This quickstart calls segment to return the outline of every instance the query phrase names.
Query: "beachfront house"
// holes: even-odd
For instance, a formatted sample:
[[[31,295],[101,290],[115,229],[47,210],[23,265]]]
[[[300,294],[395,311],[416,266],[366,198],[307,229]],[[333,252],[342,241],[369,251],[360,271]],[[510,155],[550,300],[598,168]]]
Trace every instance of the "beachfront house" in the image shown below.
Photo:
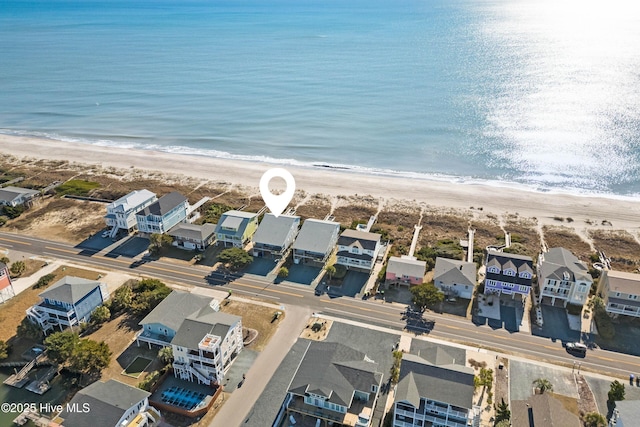
[[[6,264],[0,262],[0,303],[3,303],[7,300],[15,296],[15,291],[13,287],[12,282],[10,275],[9,268]]]
[[[129,233],[135,231],[137,225],[136,214],[148,206],[157,201],[156,195],[150,191],[144,189],[142,190],[136,190],[126,195],[107,205],[106,209],[107,213],[105,216],[106,225],[111,228],[110,237],[114,238],[119,230],[124,230]]]
[[[640,274],[609,270],[604,270],[600,279],[599,286],[599,291],[603,296],[603,301],[607,312],[614,317],[621,315],[633,317],[640,317]]]
[[[157,234],[161,234],[165,233],[177,224],[186,220],[188,212],[189,206],[187,198],[178,192],[171,192],[161,197],[156,201],[145,207],[136,214],[136,219],[139,232],[144,235]]]
[[[21,205],[28,204],[40,191],[23,188],[8,186],[9,187],[0,188],[0,206],[4,206],[15,207]]]
[[[511,295],[513,299],[517,294],[522,298],[526,298],[530,292],[533,276],[533,265],[531,257],[527,256],[501,252],[489,249],[487,253],[486,262],[485,289],[484,294],[499,294]]]
[[[166,233],[173,238],[173,245],[179,248],[190,250],[204,250],[212,244],[215,240],[216,232],[215,234],[216,225],[214,224],[207,223],[200,225],[185,223],[178,223]]]
[[[326,426],[331,423],[344,426],[367,427],[371,425],[372,414],[379,395],[383,375],[378,369],[378,364],[361,352],[341,343],[318,341],[310,341],[302,359],[297,367],[294,377],[289,386],[283,406],[286,419],[293,425],[296,419],[300,421],[310,417],[312,426],[315,418],[316,424]]]
[[[41,301],[26,310],[27,318],[42,329],[46,333],[56,327],[62,330],[66,327],[78,326],[80,322],[86,322],[90,320],[91,314],[94,310],[108,300],[109,296],[106,283],[70,276],[65,276],[43,292],[39,294]]]
[[[368,272],[372,270],[381,248],[381,242],[380,244],[381,235],[376,233],[347,229],[340,236],[337,242],[338,247],[337,252],[337,259],[336,263],[344,266],[348,269],[362,270]]]
[[[258,214],[255,213],[233,210],[223,213],[216,227],[216,234],[217,244],[221,244],[225,247],[229,246],[241,248],[249,241],[258,228]]]
[[[128,385],[115,380],[109,380],[105,382],[97,381],[78,391],[68,404],[64,405],[64,409],[53,421],[62,427],[94,427],[98,425],[106,427],[152,427],[158,425],[161,419],[161,415],[159,411],[149,405],[148,397],[152,394],[139,388]]]
[[[551,393],[544,393],[542,394],[534,394],[523,400],[512,400],[511,405],[511,425],[516,426],[529,426],[560,427],[579,427],[583,425],[577,415],[566,409],[564,404]]]
[[[151,349],[152,345],[163,347],[172,346],[174,359],[173,368],[175,377],[201,384],[210,385],[221,382],[230,365],[243,348],[242,322],[241,317],[219,312],[219,301],[203,296],[184,292],[174,291],[140,322],[143,328],[136,337],[137,345],[144,341]]]
[[[554,306],[558,303],[565,307],[570,304],[583,306],[586,301],[593,283],[593,279],[589,273],[586,264],[581,261],[569,251],[565,248],[557,247],[549,250],[540,254],[537,266],[538,270],[537,274],[539,290],[539,303],[549,304]]]
[[[446,356],[446,351],[439,350],[435,352],[430,352],[434,357],[429,360],[422,356],[411,354],[404,354],[401,363],[399,381],[396,388],[393,411],[393,427],[428,426],[466,427],[471,425],[478,426],[481,409],[473,404],[474,386],[474,372],[472,368],[464,366],[464,356],[459,360],[452,359]]]
[[[265,257],[279,259],[283,257],[287,252],[298,234],[300,223],[300,217],[296,216],[282,215],[277,217],[272,214],[266,213],[253,237],[253,256],[258,257]]]
[[[477,282],[476,277],[476,267],[475,263],[452,259],[437,257],[434,270],[434,278],[433,276],[434,285],[444,293],[446,298],[456,297],[468,299],[472,299],[474,290]]]
[[[306,263],[324,264],[327,260],[332,252],[338,239],[338,235],[340,228],[340,224],[336,222],[325,220],[307,219],[303,224],[297,237],[293,245],[293,259],[295,264]]]
[[[426,262],[418,260],[414,257],[404,256],[399,257],[391,256],[388,261],[385,276],[385,285],[408,286],[419,285],[423,283],[426,270]]]

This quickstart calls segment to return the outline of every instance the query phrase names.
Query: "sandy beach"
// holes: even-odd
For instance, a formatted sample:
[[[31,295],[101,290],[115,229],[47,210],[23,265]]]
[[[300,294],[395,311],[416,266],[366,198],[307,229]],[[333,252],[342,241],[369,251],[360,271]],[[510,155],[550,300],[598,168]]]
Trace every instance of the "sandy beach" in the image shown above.
[[[595,225],[606,219],[613,228],[629,230],[637,238],[640,213],[640,200],[537,192],[516,188],[476,184],[461,184],[423,179],[412,179],[400,177],[367,175],[354,172],[316,168],[286,167],[296,178],[297,190],[309,194],[322,194],[333,196],[369,195],[382,200],[387,204],[402,201],[418,203],[438,207],[468,210],[482,208],[483,213],[501,215],[508,213],[537,219],[540,224],[553,224],[556,216],[572,218],[576,229],[586,224],[587,219]],[[258,185],[261,175],[268,169],[277,165],[141,150],[100,146],[41,139],[0,135],[0,152],[21,158],[56,160],[124,169],[136,168],[165,174],[190,176],[200,180],[239,186],[241,190],[258,193]]]

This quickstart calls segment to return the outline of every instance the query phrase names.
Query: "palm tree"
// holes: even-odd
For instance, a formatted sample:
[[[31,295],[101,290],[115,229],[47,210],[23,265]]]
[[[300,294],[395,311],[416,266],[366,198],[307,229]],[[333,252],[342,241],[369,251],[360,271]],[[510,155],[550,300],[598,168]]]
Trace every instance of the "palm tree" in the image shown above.
[[[539,378],[535,380],[534,379],[533,383],[538,390],[539,390],[541,394],[545,392],[546,391],[553,391],[553,386],[550,381],[544,378]]]

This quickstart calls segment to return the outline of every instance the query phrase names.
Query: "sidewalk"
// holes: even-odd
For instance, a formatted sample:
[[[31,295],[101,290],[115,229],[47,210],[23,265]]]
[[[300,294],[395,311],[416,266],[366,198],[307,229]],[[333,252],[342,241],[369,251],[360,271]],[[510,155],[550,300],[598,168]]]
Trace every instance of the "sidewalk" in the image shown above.
[[[243,424],[251,408],[265,388],[274,373],[298,337],[312,311],[310,308],[291,306],[286,308],[286,315],[277,331],[263,352],[259,354],[252,367],[247,373],[246,385],[234,391],[209,426],[218,427],[239,426]]]
[[[39,278],[47,274],[51,273],[59,267],[63,265],[62,261],[57,260],[50,263],[33,274],[27,277],[14,279],[12,283],[16,295],[17,295],[26,289],[30,288],[37,282]],[[41,258],[35,258],[39,260]],[[43,263],[45,262],[43,259]]]

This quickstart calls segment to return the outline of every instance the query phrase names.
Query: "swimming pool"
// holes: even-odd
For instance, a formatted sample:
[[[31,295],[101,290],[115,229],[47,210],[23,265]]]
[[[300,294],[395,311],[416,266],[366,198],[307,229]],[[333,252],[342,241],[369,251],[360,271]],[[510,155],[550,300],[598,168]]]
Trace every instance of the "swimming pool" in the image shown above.
[[[195,391],[184,389],[180,387],[173,386],[162,392],[161,397],[162,402],[176,406],[187,410],[191,410],[201,405],[206,397],[206,394]]]

